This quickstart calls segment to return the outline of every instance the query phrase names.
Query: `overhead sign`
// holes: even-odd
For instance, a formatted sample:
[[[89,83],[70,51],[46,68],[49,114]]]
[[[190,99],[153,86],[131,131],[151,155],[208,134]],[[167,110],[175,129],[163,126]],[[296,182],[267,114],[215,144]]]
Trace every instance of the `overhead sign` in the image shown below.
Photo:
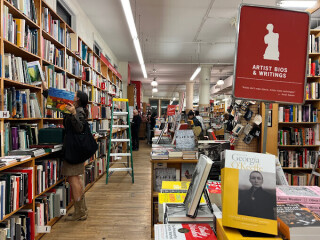
[[[100,58],[107,66],[120,80],[122,80],[122,76],[121,75],[112,65],[102,53],[100,54]]]
[[[235,98],[273,102],[303,104],[305,97],[305,92],[306,74],[308,58],[308,43],[310,14],[306,12],[295,11],[276,8],[248,5],[243,4],[240,8],[238,22],[237,50],[235,58],[235,74],[233,88],[233,93]]]
[[[177,106],[175,105],[168,105],[167,108],[167,116],[171,116],[175,115],[175,110]]]

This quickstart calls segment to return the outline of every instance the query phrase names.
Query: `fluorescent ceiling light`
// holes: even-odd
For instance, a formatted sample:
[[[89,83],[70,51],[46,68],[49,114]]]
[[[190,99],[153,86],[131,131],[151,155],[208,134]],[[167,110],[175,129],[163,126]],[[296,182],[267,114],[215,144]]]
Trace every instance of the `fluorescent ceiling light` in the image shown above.
[[[200,65],[195,71],[191,77],[190,80],[193,81],[197,75],[198,75],[201,70],[201,69]]]
[[[281,1],[280,4],[281,7],[296,8],[294,7],[299,8],[309,8],[313,7],[316,3],[318,1],[290,1],[284,0],[286,1]]]
[[[138,58],[141,68],[144,78],[147,78],[147,74],[145,66],[141,49],[135,24],[131,8],[130,1],[128,0],[121,0],[121,2],[126,18],[129,28],[132,39],[133,39],[135,48]]]
[[[173,100],[174,101],[177,99],[174,97]]]
[[[152,91],[153,93],[157,93],[158,91],[158,89],[157,88],[153,88]]]
[[[222,85],[224,84],[224,80],[220,79],[219,81],[218,79],[217,85],[221,86]]]

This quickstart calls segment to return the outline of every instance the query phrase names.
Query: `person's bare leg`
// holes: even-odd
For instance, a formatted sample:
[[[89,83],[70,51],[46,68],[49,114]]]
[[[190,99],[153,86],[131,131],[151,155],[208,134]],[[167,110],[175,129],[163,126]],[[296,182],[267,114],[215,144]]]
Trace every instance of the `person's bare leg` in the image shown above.
[[[74,201],[80,201],[81,198],[83,193],[83,188],[82,183],[80,179],[80,176],[69,176],[68,178],[68,182],[70,183],[72,191],[72,193]]]

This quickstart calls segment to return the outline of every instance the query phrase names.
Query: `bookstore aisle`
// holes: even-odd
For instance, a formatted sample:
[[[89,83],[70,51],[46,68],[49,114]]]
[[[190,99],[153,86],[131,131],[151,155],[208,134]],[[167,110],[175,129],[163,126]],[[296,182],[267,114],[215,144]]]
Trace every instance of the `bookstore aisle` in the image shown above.
[[[95,239],[118,240],[134,239],[145,240],[150,239],[151,232],[150,225],[150,196],[151,172],[149,159],[150,153],[150,148],[141,140],[139,151],[133,152],[135,177],[135,183],[131,184],[131,177],[121,172],[112,175],[109,179],[109,183],[106,185],[104,176],[97,182],[93,186],[86,194],[86,199],[89,213],[87,221],[67,222],[63,218],[54,225],[50,234],[46,234],[42,239],[44,240]]]

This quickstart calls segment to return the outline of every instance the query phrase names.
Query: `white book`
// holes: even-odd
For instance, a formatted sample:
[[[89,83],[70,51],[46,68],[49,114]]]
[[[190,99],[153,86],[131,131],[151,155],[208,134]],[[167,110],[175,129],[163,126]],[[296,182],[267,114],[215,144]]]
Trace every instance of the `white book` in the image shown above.
[[[279,108],[279,122],[283,122],[283,116],[284,112],[283,114],[284,108],[285,107],[281,106]]]
[[[298,122],[302,122],[302,105],[298,105]]]

